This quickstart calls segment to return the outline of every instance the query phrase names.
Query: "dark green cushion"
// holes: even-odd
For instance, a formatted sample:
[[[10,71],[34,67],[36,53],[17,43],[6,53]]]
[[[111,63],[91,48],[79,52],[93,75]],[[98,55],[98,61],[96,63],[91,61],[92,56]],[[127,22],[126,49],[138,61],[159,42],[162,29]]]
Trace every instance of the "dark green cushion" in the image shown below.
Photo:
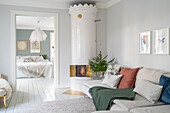
[[[43,55],[39,55],[42,56],[45,60],[48,59],[48,56],[45,54]]]

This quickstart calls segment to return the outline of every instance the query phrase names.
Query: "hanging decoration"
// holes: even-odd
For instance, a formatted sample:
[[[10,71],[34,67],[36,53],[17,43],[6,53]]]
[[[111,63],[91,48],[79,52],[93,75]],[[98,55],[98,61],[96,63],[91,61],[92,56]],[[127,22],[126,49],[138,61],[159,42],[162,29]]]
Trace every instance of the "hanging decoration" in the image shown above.
[[[46,41],[47,36],[45,32],[38,27],[31,33],[31,35],[29,40],[32,41]],[[37,21],[38,24],[41,22]]]

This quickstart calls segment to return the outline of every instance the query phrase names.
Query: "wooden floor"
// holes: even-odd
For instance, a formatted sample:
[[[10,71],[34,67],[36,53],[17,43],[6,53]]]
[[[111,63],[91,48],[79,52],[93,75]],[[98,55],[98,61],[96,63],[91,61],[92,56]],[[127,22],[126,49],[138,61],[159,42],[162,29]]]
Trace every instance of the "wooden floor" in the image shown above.
[[[39,103],[47,101],[61,100],[68,99],[78,98],[82,98],[83,96],[78,95],[74,95],[62,94],[64,92],[67,90],[68,90],[68,88],[62,89],[58,89],[55,91],[54,92],[53,85],[53,79],[47,78],[30,78],[26,79],[17,79],[17,91],[13,93],[12,98],[7,101],[7,106],[9,107],[5,109],[3,104],[3,100],[0,100],[0,113],[13,113],[16,107],[21,104],[28,103]]]

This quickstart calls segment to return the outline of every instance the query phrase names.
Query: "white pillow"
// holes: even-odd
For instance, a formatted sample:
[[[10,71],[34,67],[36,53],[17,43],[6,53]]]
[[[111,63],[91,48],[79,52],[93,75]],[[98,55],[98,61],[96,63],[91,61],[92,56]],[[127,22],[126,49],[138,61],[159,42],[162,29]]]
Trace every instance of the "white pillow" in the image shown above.
[[[138,80],[138,81],[134,90],[134,92],[135,92],[149,100],[151,103],[156,103],[160,97],[163,87],[155,84],[151,82],[144,80]]]
[[[44,62],[44,58],[41,56],[39,56],[36,60],[36,62]]]
[[[39,59],[39,56],[31,56],[31,57],[35,62],[38,57]]]
[[[107,85],[111,87],[117,87],[118,84],[120,80],[123,75],[112,75],[110,74],[106,76],[105,77],[102,82],[102,83]]]
[[[23,63],[25,59],[26,58],[30,58],[30,56],[17,56],[17,62],[19,63]]]

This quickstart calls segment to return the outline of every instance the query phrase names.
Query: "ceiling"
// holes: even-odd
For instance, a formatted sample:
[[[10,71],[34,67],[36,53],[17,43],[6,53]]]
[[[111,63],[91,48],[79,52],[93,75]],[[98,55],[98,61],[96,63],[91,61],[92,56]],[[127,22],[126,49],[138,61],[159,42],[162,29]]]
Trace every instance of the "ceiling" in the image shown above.
[[[111,5],[115,4],[121,0],[0,0],[0,4],[6,4],[10,5],[25,6],[37,7],[39,6],[47,8],[55,8],[64,9],[68,9],[70,5],[82,3],[82,4],[86,3],[90,3],[95,4],[98,6],[96,7],[105,8],[106,8],[110,6]],[[43,17],[25,16],[16,16],[16,28],[19,29],[34,29],[38,27],[39,27],[44,30],[53,30],[54,28],[54,18],[52,17]],[[37,23],[37,21],[40,21],[40,23]],[[5,1],[7,2],[4,2]],[[47,5],[44,5],[45,4]]]
[[[34,29],[38,27],[44,30],[53,30],[54,28],[54,18],[52,17],[41,17],[27,16],[16,16],[16,28],[19,29]],[[39,20],[39,24],[38,22]]]
[[[119,2],[120,1],[122,0],[0,0],[0,4],[9,5],[24,6],[35,7],[50,8],[64,9],[68,9],[70,5],[82,3],[84,4],[85,3],[89,3],[96,4],[98,8],[107,8]]]
[[[57,3],[70,4],[81,2],[89,2],[94,3],[98,2],[105,3],[109,1],[112,1],[110,0],[28,0],[31,1],[35,2],[33,1],[40,2],[50,2]],[[21,0],[24,1],[28,1],[26,0]]]

